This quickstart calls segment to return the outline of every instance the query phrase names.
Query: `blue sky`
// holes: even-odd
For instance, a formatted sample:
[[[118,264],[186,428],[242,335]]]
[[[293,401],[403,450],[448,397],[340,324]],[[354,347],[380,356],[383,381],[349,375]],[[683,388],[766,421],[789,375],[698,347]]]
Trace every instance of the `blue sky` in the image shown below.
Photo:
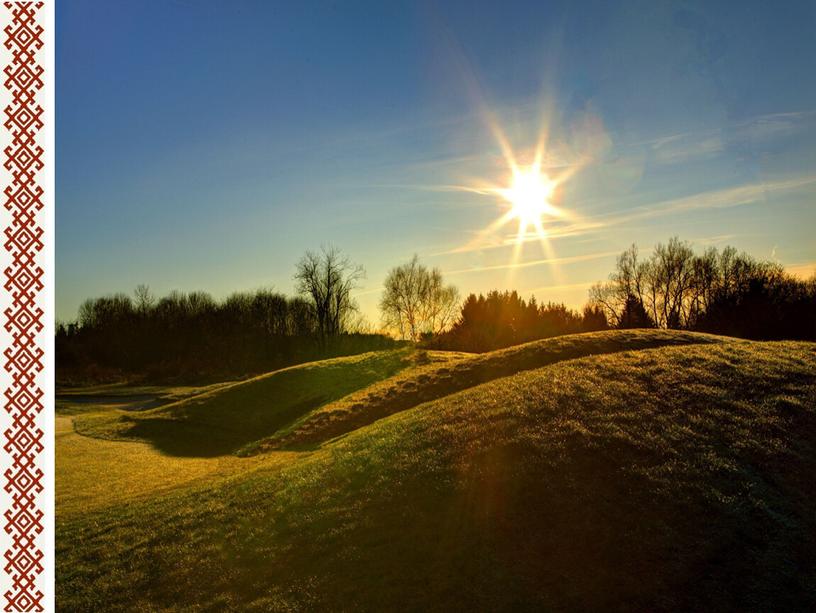
[[[588,286],[611,272],[616,254],[635,241],[644,251],[676,234],[701,248],[730,244],[804,275],[816,268],[816,85],[816,7],[811,3],[695,2],[386,2],[74,1],[57,3],[57,318],[72,320],[83,298],[150,285],[155,293],[202,289],[220,298],[233,291],[269,287],[291,294],[293,266],[305,250],[331,242],[368,270],[357,301],[375,326],[379,289],[388,269],[418,254],[466,293],[509,288],[577,307],[585,302]],[[556,191],[555,202],[567,217],[543,219],[547,241],[528,240],[516,248],[513,224],[484,233],[508,204],[481,185],[506,185],[510,176],[497,133],[504,136],[519,164],[529,164],[544,125],[548,129],[542,169],[551,177],[571,174]]]

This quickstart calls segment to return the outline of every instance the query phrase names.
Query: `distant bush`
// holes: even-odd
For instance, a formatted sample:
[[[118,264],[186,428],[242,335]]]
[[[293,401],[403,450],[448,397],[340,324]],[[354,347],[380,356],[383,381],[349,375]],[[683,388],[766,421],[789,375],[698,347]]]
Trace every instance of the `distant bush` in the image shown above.
[[[137,288],[135,300],[121,294],[86,300],[81,307],[77,322],[58,325],[56,337],[57,373],[59,379],[79,382],[141,377],[150,379],[240,377],[306,361],[393,347],[397,342],[383,335],[361,334],[346,330],[327,339],[319,337],[314,309],[308,301],[265,290],[249,293],[237,293],[218,303],[204,292],[183,293],[175,292],[156,301],[144,286]]]

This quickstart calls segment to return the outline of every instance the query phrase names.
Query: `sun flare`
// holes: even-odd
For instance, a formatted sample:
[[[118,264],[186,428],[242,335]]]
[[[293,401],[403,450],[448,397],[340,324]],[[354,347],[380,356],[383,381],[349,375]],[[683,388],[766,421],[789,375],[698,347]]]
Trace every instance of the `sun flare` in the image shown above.
[[[560,201],[563,197],[562,188],[592,159],[585,155],[565,155],[556,147],[548,151],[549,118],[545,110],[542,120],[542,128],[535,146],[516,151],[493,114],[485,110],[485,120],[496,141],[507,173],[499,183],[485,178],[452,187],[458,190],[495,198],[501,214],[488,225],[476,233],[470,241],[454,251],[467,252],[496,247],[512,247],[508,271],[508,282],[512,282],[514,271],[522,262],[526,244],[538,244],[545,259],[540,261],[549,263],[554,278],[560,282],[561,276],[552,239],[563,236],[568,223],[577,223],[580,218],[572,211],[561,207]]]
[[[514,169],[511,187],[500,190],[500,195],[510,203],[512,207],[510,213],[511,217],[518,220],[520,233],[525,233],[531,226],[538,232],[543,232],[543,221],[546,216],[557,216],[558,210],[550,203],[556,184],[535,165],[525,169]]]

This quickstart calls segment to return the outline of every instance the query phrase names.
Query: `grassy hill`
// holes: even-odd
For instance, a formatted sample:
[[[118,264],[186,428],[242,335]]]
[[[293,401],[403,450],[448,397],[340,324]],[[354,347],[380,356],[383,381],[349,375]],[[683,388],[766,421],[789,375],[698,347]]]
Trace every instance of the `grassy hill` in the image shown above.
[[[401,372],[399,376],[391,377],[307,414],[293,425],[258,443],[255,448],[262,450],[307,446],[321,443],[369,424],[383,417],[488,381],[562,361],[586,356],[675,345],[718,343],[724,341],[722,337],[699,333],[653,330],[615,330],[597,333],[575,334],[535,341],[485,354],[471,354],[447,364],[434,364]]]
[[[337,358],[293,366],[230,385],[214,386],[206,392],[150,410],[138,411],[108,411],[82,415],[75,420],[76,431],[89,436],[117,440],[139,440],[148,442],[165,454],[188,457],[214,457],[230,454],[255,441],[271,435],[300,417],[325,404],[415,365],[416,356],[409,348]],[[454,359],[443,352],[433,352],[428,361]]]
[[[356,387],[352,397],[336,401],[357,406],[341,428],[323,431],[317,441],[342,430],[350,434],[309,451],[282,456],[276,451],[236,461],[232,475],[84,513],[57,514],[57,597],[61,610],[282,611],[315,610],[808,610],[816,599],[816,348],[813,343],[758,343],[640,331],[632,335],[587,335],[557,360],[536,343],[476,358],[459,356],[446,365],[412,363],[389,380]],[[329,401],[303,411],[292,411],[284,431],[295,432],[317,412],[340,410]],[[193,423],[194,407],[207,407],[206,402],[181,409],[161,408]],[[359,418],[370,404],[375,419]],[[394,398],[390,410],[377,398]],[[230,404],[233,420],[244,415]]]
[[[82,416],[76,420],[77,431],[85,435],[111,439],[147,441],[165,453],[181,456],[212,457],[235,453],[245,455],[280,448],[308,448],[371,423],[383,417],[494,379],[564,360],[590,355],[663,346],[722,342],[722,337],[698,333],[637,330],[622,330],[599,333],[577,334],[541,340],[482,355],[439,351],[415,352],[409,349],[370,353],[301,365],[277,371],[235,384],[216,387],[203,393],[152,410],[108,412]]]

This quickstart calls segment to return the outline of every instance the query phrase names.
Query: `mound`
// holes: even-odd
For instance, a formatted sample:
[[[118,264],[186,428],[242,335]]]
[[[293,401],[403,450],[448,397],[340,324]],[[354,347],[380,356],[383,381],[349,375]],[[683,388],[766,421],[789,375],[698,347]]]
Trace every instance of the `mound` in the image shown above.
[[[726,338],[713,335],[666,330],[614,330],[601,332],[568,335],[540,340],[485,354],[476,355],[448,364],[437,364],[405,372],[332,403],[327,404],[297,421],[294,425],[257,445],[258,450],[294,448],[321,443],[369,424],[381,418],[480,384],[523,371],[578,357],[675,345],[723,342]]]
[[[325,360],[283,369],[240,383],[222,386],[202,394],[152,410],[137,413],[129,412],[84,415],[74,420],[77,433],[100,438],[145,441],[169,456],[214,457],[234,453],[244,455],[281,448],[302,448],[321,443],[369,424],[383,417],[494,379],[561,361],[588,355],[680,344],[713,343],[724,341],[723,337],[687,332],[652,330],[623,330],[555,337],[481,355],[452,352],[413,352],[407,349]]]
[[[740,342],[665,348],[582,358],[503,378],[389,417],[300,458],[280,472],[257,470],[218,485],[60,521],[57,531],[57,600],[63,610],[534,610],[807,609],[816,595],[816,483],[816,348],[813,344]]]
[[[110,412],[94,415],[83,415],[75,419],[75,428],[79,434],[117,440],[138,440],[148,442],[164,453],[175,456],[212,457],[233,453],[249,443],[270,435],[305,414],[323,405],[414,365],[415,359],[410,349],[400,349],[331,359],[294,366],[238,383],[219,387],[200,395],[154,409],[141,412]]]

